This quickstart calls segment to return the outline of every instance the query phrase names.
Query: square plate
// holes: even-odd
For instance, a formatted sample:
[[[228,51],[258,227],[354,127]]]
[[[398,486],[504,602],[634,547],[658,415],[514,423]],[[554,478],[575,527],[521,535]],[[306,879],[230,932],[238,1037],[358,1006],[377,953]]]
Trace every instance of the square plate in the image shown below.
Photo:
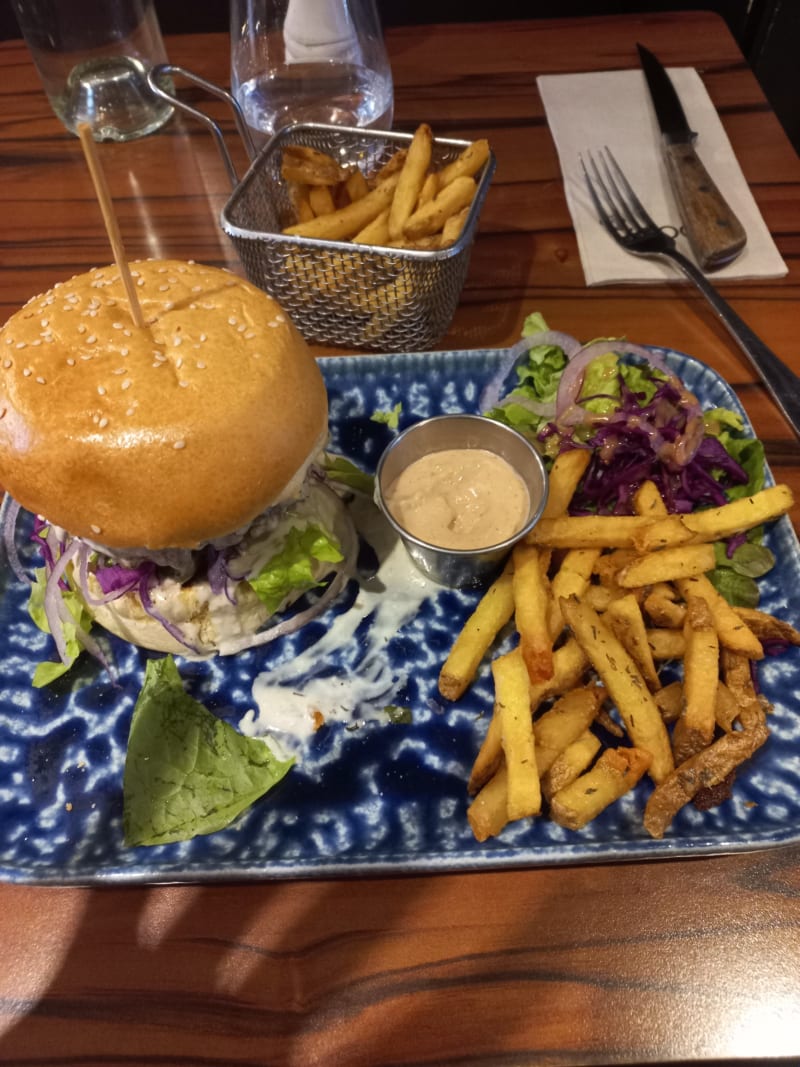
[[[453,638],[476,603],[478,594],[441,589],[428,596],[399,630],[380,633],[380,657],[366,655],[368,631],[378,625],[378,613],[369,614],[347,640],[348,621],[363,594],[354,581],[334,609],[293,636],[238,656],[207,661],[177,660],[189,692],[235,725],[245,724],[255,704],[253,686],[260,671],[282,669],[294,654],[312,648],[315,678],[294,678],[292,692],[331,690],[345,677],[362,681],[372,708],[359,727],[330,722],[307,743],[300,762],[275,790],[226,830],[179,844],[126,849],[122,835],[122,778],[130,717],[149,654],[112,638],[111,645],[121,680],[116,686],[85,657],[67,677],[47,690],[34,690],[29,683],[36,662],[53,656],[52,640],[35,629],[25,610],[27,591],[5,566],[0,573],[0,627],[6,638],[0,658],[0,875],[4,880],[48,884],[129,883],[313,877],[469,870],[582,862],[606,862],[749,850],[800,839],[800,649],[793,648],[758,665],[761,688],[773,705],[770,740],[739,773],[731,800],[704,814],[687,805],[661,842],[648,838],[640,819],[650,785],[644,782],[578,834],[542,819],[511,824],[498,838],[478,845],[466,820],[468,773],[486,728],[493,693],[487,665],[466,697],[451,706],[439,698],[437,675]],[[475,412],[482,387],[509,357],[506,349],[321,359],[329,393],[332,448],[371,471],[394,431],[369,417],[402,403],[400,426],[437,413]],[[763,608],[796,624],[800,618],[800,549],[788,516],[771,526],[766,539],[779,562],[760,582]],[[682,354],[658,349],[705,407],[741,408],[729,387],[710,368]],[[381,709],[390,704],[412,708],[412,723],[391,723]]]

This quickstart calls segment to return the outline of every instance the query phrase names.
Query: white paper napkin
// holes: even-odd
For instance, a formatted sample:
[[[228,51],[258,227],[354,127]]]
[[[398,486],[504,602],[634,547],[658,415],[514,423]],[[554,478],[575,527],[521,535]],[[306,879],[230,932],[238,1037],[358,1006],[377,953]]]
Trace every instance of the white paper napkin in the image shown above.
[[[587,286],[624,282],[680,281],[686,278],[668,265],[631,255],[619,247],[599,223],[589,197],[580,164],[580,153],[609,146],[646,209],[658,225],[680,226],[680,217],[661,156],[660,135],[642,70],[634,69],[608,72],[539,76],[537,82],[560,161],[568,204],[577,238]],[[669,72],[682,103],[691,128],[699,134],[695,147],[705,166],[745,228],[748,242],[735,262],[709,276],[715,279],[769,278],[784,276],[788,270],[774,243],[747,184],[718,115],[696,70],[689,68],[670,68]],[[693,259],[687,240],[678,236],[678,248]]]

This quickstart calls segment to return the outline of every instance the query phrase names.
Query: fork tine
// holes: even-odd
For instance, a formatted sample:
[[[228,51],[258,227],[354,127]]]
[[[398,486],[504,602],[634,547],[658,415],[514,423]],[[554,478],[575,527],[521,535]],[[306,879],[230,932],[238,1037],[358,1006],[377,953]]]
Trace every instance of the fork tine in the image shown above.
[[[654,222],[638,198],[613,154],[607,145],[604,150],[603,162],[610,179],[618,191],[621,186],[625,195],[620,197],[624,204],[630,211],[637,224],[650,226],[655,228]]]
[[[621,222],[608,195],[608,192],[591,153],[587,151],[587,157],[594,174],[594,181],[590,174],[583,156],[579,157],[589,193],[596,211],[606,228],[612,232],[618,229]],[[606,209],[598,194],[596,185],[599,185],[611,206],[613,217]]]

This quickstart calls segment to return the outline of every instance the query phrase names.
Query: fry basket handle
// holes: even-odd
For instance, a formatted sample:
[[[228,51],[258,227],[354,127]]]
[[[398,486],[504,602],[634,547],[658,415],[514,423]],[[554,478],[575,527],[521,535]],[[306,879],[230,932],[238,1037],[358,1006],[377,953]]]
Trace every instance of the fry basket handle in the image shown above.
[[[186,80],[227,103],[233,112],[237,128],[250,160],[254,160],[257,154],[257,150],[254,144],[242,110],[235,98],[228,91],[196,74],[178,66],[168,63],[154,65],[148,72],[147,79],[152,91],[159,97],[188,114],[204,125],[213,134],[229,176],[233,190],[239,184],[239,178],[219,126],[211,117],[178,97],[177,93],[170,93],[161,80],[178,77]]]

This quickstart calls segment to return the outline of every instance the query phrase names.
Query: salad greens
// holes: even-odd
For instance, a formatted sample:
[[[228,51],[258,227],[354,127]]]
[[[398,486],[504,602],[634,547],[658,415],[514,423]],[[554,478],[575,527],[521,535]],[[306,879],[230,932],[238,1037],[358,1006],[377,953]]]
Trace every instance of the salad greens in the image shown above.
[[[84,648],[77,635],[79,629],[88,634],[92,624],[92,617],[88,612],[80,595],[71,589],[61,589],[61,597],[68,610],[72,620],[63,622],[62,627],[68,660],[44,661],[39,663],[35,669],[32,685],[37,688],[47,686],[70,670]],[[43,567],[35,570],[28,603],[28,611],[35,625],[46,634],[51,632],[45,609],[45,596],[47,585],[47,569]]]
[[[295,527],[290,528],[281,550],[268,561],[257,575],[248,579],[248,583],[271,612],[275,613],[288,595],[299,590],[305,592],[322,584],[314,578],[314,566],[317,561],[340,562],[343,558],[338,542],[318,525],[312,524],[301,530]]]
[[[510,425],[534,442],[547,460],[566,448],[591,448],[591,460],[569,510],[574,514],[606,513],[631,514],[635,492],[645,479],[655,482],[670,512],[684,513],[751,495],[763,489],[765,464],[763,443],[745,434],[742,417],[733,410],[718,408],[703,412],[695,399],[658,355],[616,339],[600,339],[566,353],[550,336],[529,349],[527,362],[518,369],[518,385],[486,415]],[[733,605],[754,606],[759,598],[755,580],[774,564],[773,554],[761,544],[761,529],[716,546],[717,567],[708,577]],[[524,320],[523,338],[549,332],[543,317],[537,312]]]
[[[294,760],[280,761],[264,741],[239,734],[231,725],[219,719],[186,693],[174,660],[170,656],[147,662],[144,683],[134,710],[129,735],[123,782],[123,820],[125,841],[128,846],[157,845],[184,840],[223,829],[285,776]]]

